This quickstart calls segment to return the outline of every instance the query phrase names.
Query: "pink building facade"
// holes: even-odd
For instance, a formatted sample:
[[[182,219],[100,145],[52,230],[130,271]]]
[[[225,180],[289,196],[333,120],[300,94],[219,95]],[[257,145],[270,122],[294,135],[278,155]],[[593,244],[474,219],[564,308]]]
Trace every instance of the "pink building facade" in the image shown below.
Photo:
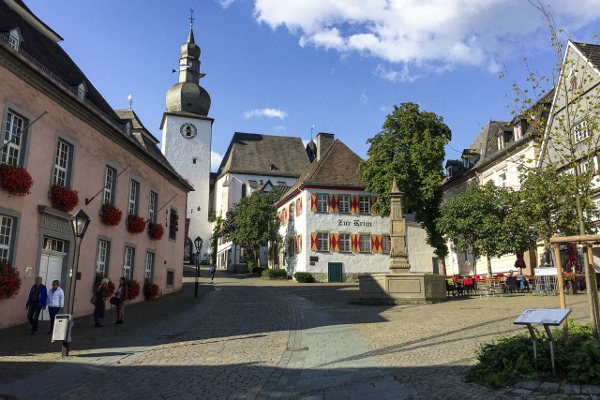
[[[156,141],[143,127],[132,112],[118,114],[112,110],[79,69],[57,44],[60,37],[30,13],[23,3],[0,1],[0,26],[9,28],[0,34],[0,103],[3,144],[13,139],[2,151],[0,163],[26,168],[34,182],[29,195],[19,196],[0,190],[0,257],[18,268],[22,278],[22,287],[14,299],[0,299],[0,329],[26,322],[25,302],[37,276],[41,276],[47,287],[57,278],[68,297],[74,256],[75,242],[71,227],[71,219],[81,208],[92,220],[81,243],[75,298],[74,315],[79,316],[92,313],[94,308],[89,301],[96,275],[101,273],[116,283],[122,275],[142,283],[147,279],[158,285],[163,294],[181,290],[183,261],[185,212],[188,192],[194,189],[168,164],[156,146]],[[78,191],[79,204],[69,213],[53,209],[49,193],[55,183]],[[146,231],[138,234],[128,232],[126,221],[130,213],[163,225],[165,232],[161,240],[152,240]],[[102,205],[109,202],[122,211],[123,217],[119,226],[109,226],[101,221]],[[135,301],[144,301],[142,293]],[[21,128],[22,132],[17,138],[13,138]],[[41,317],[48,319],[47,310]],[[28,127],[38,117],[43,114],[41,118]]]

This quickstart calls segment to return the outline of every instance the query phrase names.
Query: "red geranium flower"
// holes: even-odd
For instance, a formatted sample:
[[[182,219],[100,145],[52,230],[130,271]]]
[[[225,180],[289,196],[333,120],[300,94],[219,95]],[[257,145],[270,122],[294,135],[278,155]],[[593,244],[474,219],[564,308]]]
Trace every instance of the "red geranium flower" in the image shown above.
[[[31,176],[25,168],[21,168],[6,164],[2,164],[0,167],[0,187],[5,191],[11,194],[21,196],[29,194],[33,181]]]
[[[145,299],[147,300],[151,300],[159,296],[160,292],[160,289],[158,285],[149,281],[150,280],[146,280],[144,286],[143,290]]]
[[[128,300],[133,300],[138,297],[140,293],[141,287],[138,281],[134,280],[128,280],[130,279],[126,280],[127,288],[127,294]]]
[[[68,212],[72,211],[79,203],[79,199],[77,191],[67,187],[55,184],[51,189],[51,199],[52,207],[56,209],[61,211]]]
[[[144,231],[146,227],[146,224],[145,219],[134,214],[130,214],[128,217],[127,222],[127,228],[129,232],[134,233],[138,233],[138,234]]]
[[[161,224],[150,222],[149,224],[148,231],[149,237],[154,240],[161,240],[164,234],[164,228]]]
[[[101,217],[102,222],[108,225],[112,226],[116,226],[120,224],[122,217],[122,212],[118,208],[111,204],[107,203],[102,206],[102,219]]]
[[[22,281],[19,272],[16,268],[11,267],[9,262],[4,260],[0,260],[0,298],[8,299],[13,298],[18,294],[21,286]]]

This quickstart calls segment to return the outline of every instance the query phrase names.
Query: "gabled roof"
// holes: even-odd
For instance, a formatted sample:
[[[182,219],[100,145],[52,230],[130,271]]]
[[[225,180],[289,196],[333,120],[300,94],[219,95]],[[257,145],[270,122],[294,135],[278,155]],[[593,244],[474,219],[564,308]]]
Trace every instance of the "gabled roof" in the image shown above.
[[[600,45],[590,44],[584,43],[572,42],[576,48],[580,50],[583,55],[589,60],[597,70],[600,66]]]
[[[358,178],[358,167],[362,159],[337,138],[321,158],[313,163],[303,171],[298,179],[283,196],[285,198],[291,195],[296,191],[301,190],[305,187],[338,187],[341,189],[357,189],[362,191],[367,187],[367,182],[361,182]]]
[[[310,163],[302,140],[296,137],[276,136],[248,133],[235,132],[219,168],[218,173],[219,178],[228,173],[237,173],[266,176],[298,177]]]

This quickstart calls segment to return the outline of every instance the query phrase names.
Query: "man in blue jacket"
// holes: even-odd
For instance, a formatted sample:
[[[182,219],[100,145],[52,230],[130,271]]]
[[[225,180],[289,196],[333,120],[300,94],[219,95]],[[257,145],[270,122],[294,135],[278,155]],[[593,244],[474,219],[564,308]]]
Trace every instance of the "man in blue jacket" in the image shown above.
[[[47,302],[47,291],[46,287],[42,283],[42,278],[37,276],[35,285],[33,285],[30,291],[26,305],[26,308],[28,312],[27,317],[29,321],[32,326],[31,330],[31,334],[35,334],[38,330],[38,324],[39,316],[40,312],[46,308]]]

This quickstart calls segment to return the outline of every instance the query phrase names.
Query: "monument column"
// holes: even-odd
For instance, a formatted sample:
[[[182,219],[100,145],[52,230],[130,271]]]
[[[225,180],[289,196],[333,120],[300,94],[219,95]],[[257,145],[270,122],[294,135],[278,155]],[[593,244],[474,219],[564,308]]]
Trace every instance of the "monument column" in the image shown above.
[[[398,188],[396,179],[394,177],[392,189],[389,194],[390,202],[390,237],[391,241],[390,262],[389,268],[393,274],[410,273],[410,267],[406,242],[406,228],[405,219],[402,210],[402,193]]]

